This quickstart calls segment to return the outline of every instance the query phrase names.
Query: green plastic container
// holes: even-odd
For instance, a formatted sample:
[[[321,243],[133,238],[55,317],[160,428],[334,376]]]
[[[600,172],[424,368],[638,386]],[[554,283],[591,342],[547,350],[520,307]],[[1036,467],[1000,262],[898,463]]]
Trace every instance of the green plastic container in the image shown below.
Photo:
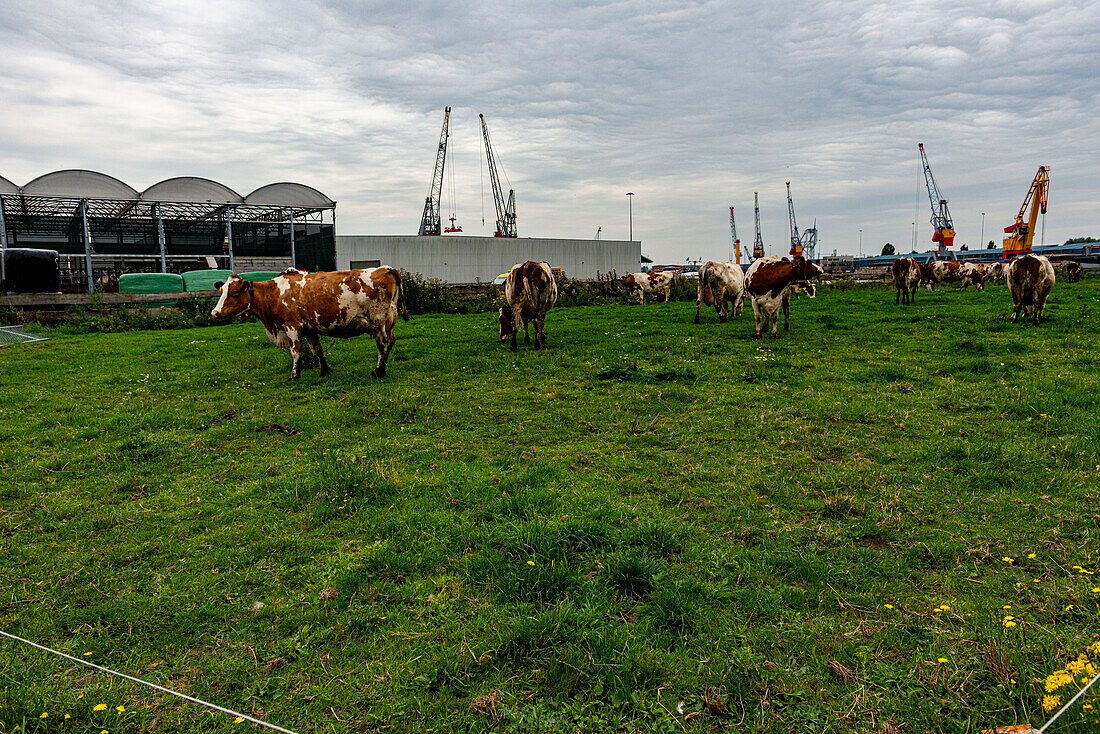
[[[282,273],[275,271],[255,271],[253,272],[248,272],[240,273],[239,276],[246,281],[255,282],[261,282],[271,280]]]
[[[126,273],[119,276],[119,293],[184,293],[184,280],[180,275],[172,273]],[[178,300],[149,301],[138,305],[146,307],[174,306]]]
[[[213,269],[189,271],[182,274],[185,290],[189,292],[193,291],[214,290],[214,283],[218,281],[226,281],[233,272],[229,270]]]
[[[172,273],[127,273],[119,276],[119,293],[172,293],[185,291],[185,281],[180,275]]]

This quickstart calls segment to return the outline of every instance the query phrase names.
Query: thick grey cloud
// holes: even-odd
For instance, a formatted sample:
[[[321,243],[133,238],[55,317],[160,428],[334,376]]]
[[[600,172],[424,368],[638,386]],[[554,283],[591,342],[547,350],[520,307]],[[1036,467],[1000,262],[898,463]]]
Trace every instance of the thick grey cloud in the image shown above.
[[[807,7],[795,2],[428,3],[336,2],[18,3],[0,0],[0,39],[7,60],[0,74],[0,174],[20,184],[51,169],[85,166],[117,176],[139,188],[173,175],[207,175],[242,191],[279,179],[314,185],[339,201],[338,224],[343,233],[415,232],[428,186],[444,106],[452,105],[455,211],[467,234],[489,232],[493,218],[476,114],[484,112],[501,165],[517,193],[520,235],[547,236],[626,238],[628,190],[634,192],[634,231],[648,253],[664,261],[724,256],[728,249],[728,205],[736,205],[742,241],[752,239],[752,192],[760,190],[765,241],[770,252],[786,252],[785,181],[791,180],[801,225],[818,223],[823,251],[855,252],[861,227],[865,250],[909,241],[915,220],[921,248],[931,238],[915,143],[923,141],[956,221],[960,242],[977,243],[983,210],[987,241],[1011,221],[1039,164],[1053,168],[1047,241],[1098,231],[1100,139],[1096,40],[1100,35],[1100,4],[1093,2],[823,2]]]

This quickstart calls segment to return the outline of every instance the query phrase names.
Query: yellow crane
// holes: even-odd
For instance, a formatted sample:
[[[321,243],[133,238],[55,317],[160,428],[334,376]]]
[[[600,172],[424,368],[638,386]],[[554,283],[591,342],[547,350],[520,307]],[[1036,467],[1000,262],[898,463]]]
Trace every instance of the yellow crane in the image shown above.
[[[1032,252],[1032,246],[1036,222],[1039,213],[1045,214],[1047,210],[1049,183],[1049,166],[1040,166],[1013,224],[1003,230],[1006,234],[1003,240],[1003,256],[1006,261],[1018,256]],[[1024,215],[1030,205],[1027,223],[1024,220]]]

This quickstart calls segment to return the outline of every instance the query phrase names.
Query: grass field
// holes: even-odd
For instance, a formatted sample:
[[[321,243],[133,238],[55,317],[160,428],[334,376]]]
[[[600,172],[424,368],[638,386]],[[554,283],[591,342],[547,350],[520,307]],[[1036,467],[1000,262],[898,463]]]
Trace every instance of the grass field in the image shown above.
[[[1056,286],[1042,326],[1009,324],[1007,289],[920,291],[915,307],[895,306],[893,290],[820,288],[816,299],[794,301],[791,333],[754,341],[751,311],[722,325],[711,310],[694,326],[694,303],[558,308],[547,319],[548,350],[511,352],[496,343],[496,315],[421,316],[400,325],[387,379],[371,380],[375,348],[371,339],[327,342],[334,374],[288,382],[289,358],[269,343],[256,322],[172,331],[71,335],[0,352],[0,629],[298,731],[541,731],[954,732],[1045,719],[1039,680],[1085,651],[1100,631],[1100,454],[1100,279]],[[0,639],[0,732],[228,731],[251,725]],[[1086,731],[1091,711],[1076,709],[1066,731]]]

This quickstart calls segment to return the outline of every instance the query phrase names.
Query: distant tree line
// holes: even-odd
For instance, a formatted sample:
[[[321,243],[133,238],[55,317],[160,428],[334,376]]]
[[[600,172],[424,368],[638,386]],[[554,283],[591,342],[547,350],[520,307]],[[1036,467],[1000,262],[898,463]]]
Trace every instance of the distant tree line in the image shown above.
[[[1091,243],[1100,242],[1100,239],[1093,237],[1077,237],[1075,238],[1071,238],[1066,240],[1064,244],[1066,245]]]

